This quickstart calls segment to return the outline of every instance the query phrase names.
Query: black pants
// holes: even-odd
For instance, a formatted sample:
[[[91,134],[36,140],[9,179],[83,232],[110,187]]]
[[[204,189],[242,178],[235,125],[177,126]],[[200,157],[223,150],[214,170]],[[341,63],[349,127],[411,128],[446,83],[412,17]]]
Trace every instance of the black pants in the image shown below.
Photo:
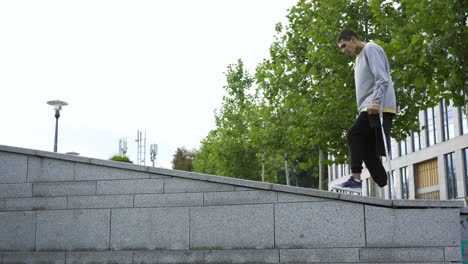
[[[348,130],[347,137],[348,145],[351,161],[351,171],[354,173],[362,173],[362,162],[364,162],[373,179],[382,178],[384,173],[386,179],[386,172],[380,160],[379,156],[386,156],[384,148],[379,115],[370,115],[366,112],[361,112],[351,128]],[[392,126],[392,122],[394,114],[388,113],[384,113],[383,121],[387,144],[390,153],[390,134]]]

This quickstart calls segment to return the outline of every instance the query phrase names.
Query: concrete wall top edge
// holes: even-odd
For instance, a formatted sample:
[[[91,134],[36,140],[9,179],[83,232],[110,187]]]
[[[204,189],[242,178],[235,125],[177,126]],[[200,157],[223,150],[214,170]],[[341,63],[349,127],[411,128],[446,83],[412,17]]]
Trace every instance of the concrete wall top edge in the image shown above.
[[[70,161],[114,168],[145,172],[172,177],[178,177],[211,182],[233,185],[257,189],[269,190],[330,199],[387,207],[410,208],[464,208],[464,201],[455,200],[449,201],[411,200],[388,200],[377,198],[343,194],[332,192],[299,187],[288,186],[277,184],[267,183],[241,179],[182,171],[131,164],[93,158],[64,154],[31,149],[0,145],[0,152],[14,153],[19,154],[34,156],[41,158],[46,158]]]

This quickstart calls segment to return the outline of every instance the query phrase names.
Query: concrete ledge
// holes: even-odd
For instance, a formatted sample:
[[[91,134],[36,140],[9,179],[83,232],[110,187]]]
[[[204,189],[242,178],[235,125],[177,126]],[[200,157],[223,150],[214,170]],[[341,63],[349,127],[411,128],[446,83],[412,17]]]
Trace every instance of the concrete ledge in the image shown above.
[[[460,200],[392,200],[392,206],[396,208],[460,208],[464,207],[464,201]]]
[[[178,179],[197,180],[207,182],[229,185],[235,190],[239,187],[276,191],[329,199],[341,200],[385,207],[422,207],[420,208],[446,207],[461,208],[463,204],[459,201],[436,201],[438,202],[420,200],[402,201],[389,201],[368,197],[353,196],[332,192],[267,183],[204,174],[149,167],[126,163],[103,160],[37,150],[26,149],[22,148],[0,145],[0,151],[5,155],[12,155],[20,158],[20,165],[26,162],[27,155],[42,158],[47,158],[59,160],[76,162],[76,167],[93,167],[90,165],[97,165],[110,168],[127,170],[133,177],[147,177],[148,174],[150,178],[164,178],[170,184],[168,177],[176,177],[172,179]],[[21,171],[21,166],[18,165],[20,170],[14,169],[19,178],[8,176],[0,179],[7,182],[23,180],[25,171]],[[104,176],[97,176],[106,179],[128,177],[124,175],[114,174],[105,172]],[[174,192],[197,192],[188,187],[184,190],[177,190],[177,187],[168,185],[170,191],[176,189]],[[77,177],[87,179],[92,176],[83,174],[85,175]],[[227,191],[223,188],[222,191]]]

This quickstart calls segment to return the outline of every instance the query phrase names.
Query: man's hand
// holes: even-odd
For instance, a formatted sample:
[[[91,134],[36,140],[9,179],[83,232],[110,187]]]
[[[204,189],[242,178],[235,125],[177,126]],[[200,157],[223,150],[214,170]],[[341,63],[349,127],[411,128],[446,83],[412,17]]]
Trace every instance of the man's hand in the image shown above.
[[[377,104],[372,104],[368,107],[367,111],[368,109],[368,114],[372,115],[379,114],[380,106]]]

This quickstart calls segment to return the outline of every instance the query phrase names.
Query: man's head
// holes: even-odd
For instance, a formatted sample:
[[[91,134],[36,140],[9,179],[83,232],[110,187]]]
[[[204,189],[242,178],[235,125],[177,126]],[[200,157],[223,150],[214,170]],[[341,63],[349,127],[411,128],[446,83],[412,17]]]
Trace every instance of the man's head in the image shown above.
[[[360,40],[356,32],[352,30],[343,30],[339,35],[337,39],[337,43],[341,50],[345,53],[353,56],[359,54],[362,49],[364,46],[362,42]]]

